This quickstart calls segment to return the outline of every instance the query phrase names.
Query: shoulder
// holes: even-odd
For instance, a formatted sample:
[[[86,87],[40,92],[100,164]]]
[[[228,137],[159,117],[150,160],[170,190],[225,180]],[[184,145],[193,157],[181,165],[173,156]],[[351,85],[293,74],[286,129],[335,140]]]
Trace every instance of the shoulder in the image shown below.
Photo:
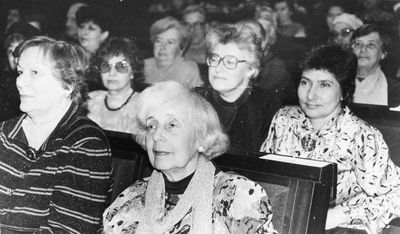
[[[347,107],[345,108],[344,109],[344,113],[340,121],[341,121],[340,125],[348,135],[352,135],[356,138],[358,136],[362,138],[366,135],[370,135],[381,136],[381,134],[379,130],[365,121],[361,119],[357,116]]]
[[[196,71],[194,72],[199,72],[199,68],[197,64],[194,62],[188,59],[183,57],[183,58],[173,65],[175,69],[179,69],[180,72],[191,72]]]
[[[104,98],[106,96],[107,92],[108,91],[102,90],[95,90],[97,91],[93,91],[89,93],[89,95],[90,99],[91,99]]]

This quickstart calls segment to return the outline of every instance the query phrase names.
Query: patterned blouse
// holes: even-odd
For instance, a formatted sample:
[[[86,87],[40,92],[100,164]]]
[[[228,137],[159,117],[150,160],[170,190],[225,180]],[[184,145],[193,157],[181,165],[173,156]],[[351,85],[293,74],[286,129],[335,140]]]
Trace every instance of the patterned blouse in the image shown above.
[[[318,131],[314,131],[309,120],[298,106],[288,106],[279,110],[274,117],[266,140],[261,147],[261,151],[326,161],[336,163],[338,167],[337,190],[336,204],[344,206],[346,214],[350,215],[352,227],[364,229],[364,227],[375,221],[381,230],[395,217],[400,215],[400,169],[396,167],[389,157],[389,150],[380,132],[376,129],[354,115],[346,106],[338,116],[333,118]]]
[[[271,221],[272,217],[271,207],[267,195],[262,187],[256,183],[242,176],[229,172],[226,173],[221,171],[214,176],[213,209],[212,215],[213,223],[213,232],[218,234],[237,233],[277,233],[275,230]],[[138,222],[144,209],[145,193],[148,183],[148,177],[135,183],[118,196],[111,206],[106,209],[103,216],[104,233],[110,234],[113,233],[135,233]],[[189,233],[191,228],[191,221],[192,215],[190,210],[181,221],[176,224],[168,233],[182,234]],[[165,206],[165,213],[173,209],[179,200],[180,194],[168,193],[168,190],[177,192],[177,188],[171,189],[166,188],[167,192]]]

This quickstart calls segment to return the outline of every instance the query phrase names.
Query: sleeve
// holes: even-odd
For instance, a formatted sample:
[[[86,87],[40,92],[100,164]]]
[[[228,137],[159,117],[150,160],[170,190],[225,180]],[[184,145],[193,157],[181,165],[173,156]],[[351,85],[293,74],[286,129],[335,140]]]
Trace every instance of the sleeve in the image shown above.
[[[354,169],[357,182],[360,187],[352,189],[359,190],[358,195],[341,204],[345,207],[345,213],[349,215],[352,223],[363,222],[367,227],[374,223],[379,223],[373,226],[385,227],[390,221],[395,213],[399,214],[400,199],[399,188],[399,171],[389,158],[389,153],[388,148],[380,132],[375,129],[363,129],[355,138],[356,152],[354,164]]]
[[[216,190],[219,192],[215,196],[215,216],[214,223],[215,221],[214,232],[217,233],[229,233],[233,234],[246,233],[267,233],[276,234],[277,232],[272,223],[272,209],[267,195],[264,189],[256,183],[242,176],[234,175],[233,172],[230,176],[224,178]]]
[[[201,78],[199,69],[196,63],[190,62],[191,63],[187,63],[186,66],[182,66],[181,69],[182,69],[178,76],[178,74],[175,74],[180,78],[176,77],[180,80],[182,80],[182,85],[183,83],[186,87],[191,88],[203,86],[203,82]]]
[[[101,139],[92,137],[79,140],[71,147],[63,146],[57,152],[57,156],[60,160],[55,171],[54,180],[52,188],[53,192],[50,201],[50,212],[48,220],[48,224],[54,232],[85,233],[98,233],[101,227],[102,214],[107,205],[111,188],[111,184],[110,180],[111,174],[111,153],[107,143]]]

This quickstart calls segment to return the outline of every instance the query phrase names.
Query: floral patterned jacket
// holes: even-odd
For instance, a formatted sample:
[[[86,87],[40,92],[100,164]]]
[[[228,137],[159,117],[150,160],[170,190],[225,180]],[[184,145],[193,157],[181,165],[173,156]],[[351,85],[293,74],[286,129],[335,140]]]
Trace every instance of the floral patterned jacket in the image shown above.
[[[400,215],[400,169],[396,167],[389,157],[389,150],[380,132],[356,116],[346,106],[339,115],[333,118],[318,131],[314,131],[309,120],[298,106],[286,106],[278,111],[273,118],[267,139],[261,147],[261,151],[273,153],[320,160],[336,163],[338,167],[337,190],[336,204],[344,206],[346,213],[350,215],[352,224],[357,224],[358,228],[364,229],[374,222],[378,229],[382,229],[395,217]]]
[[[232,233],[268,233],[277,234],[271,221],[272,217],[271,207],[267,195],[262,187],[256,183],[242,176],[229,172],[220,172],[215,175],[213,198],[213,233],[223,234]],[[145,193],[148,183],[148,177],[137,182],[121,193],[111,206],[106,209],[103,216],[104,233],[135,233],[141,213],[144,209]],[[192,215],[190,210],[182,220],[175,225],[168,233],[180,234],[190,233]],[[166,202],[165,213],[173,209],[179,199],[179,195],[166,193]]]

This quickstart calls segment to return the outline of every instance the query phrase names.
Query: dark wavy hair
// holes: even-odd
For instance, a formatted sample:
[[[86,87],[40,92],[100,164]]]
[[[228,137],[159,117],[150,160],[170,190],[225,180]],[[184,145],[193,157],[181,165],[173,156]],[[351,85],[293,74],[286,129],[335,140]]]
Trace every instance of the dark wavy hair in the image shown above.
[[[313,70],[324,70],[332,74],[335,79],[337,80],[340,85],[342,91],[342,95],[343,99],[341,103],[343,107],[347,105],[352,97],[355,90],[355,80],[357,72],[357,58],[350,50],[343,48],[339,45],[330,44],[332,45],[324,45],[313,48],[310,52],[307,53],[305,59],[301,65],[302,71]]]
[[[102,62],[106,62],[110,59],[115,56],[122,56],[126,58],[130,64],[134,75],[135,79],[139,78],[143,76],[143,71],[144,63],[140,56],[139,49],[134,41],[126,37],[112,37],[105,41],[100,47],[96,53],[94,59],[94,64],[97,70]]]
[[[76,21],[78,26],[84,23],[91,22],[92,22],[100,27],[102,32],[111,30],[110,29],[111,23],[111,17],[109,17],[108,13],[102,8],[98,6],[84,6],[80,7],[76,14]]]
[[[86,102],[88,96],[87,91],[87,86],[85,80],[85,75],[89,65],[89,60],[85,51],[82,47],[63,41],[57,41],[51,38],[43,36],[37,36],[22,42],[18,46],[13,54],[19,58],[24,51],[30,48],[38,48],[42,53],[46,57],[50,60],[53,65],[53,69],[55,77],[59,78],[65,90],[72,86],[72,91],[70,98],[73,102],[80,105]]]

